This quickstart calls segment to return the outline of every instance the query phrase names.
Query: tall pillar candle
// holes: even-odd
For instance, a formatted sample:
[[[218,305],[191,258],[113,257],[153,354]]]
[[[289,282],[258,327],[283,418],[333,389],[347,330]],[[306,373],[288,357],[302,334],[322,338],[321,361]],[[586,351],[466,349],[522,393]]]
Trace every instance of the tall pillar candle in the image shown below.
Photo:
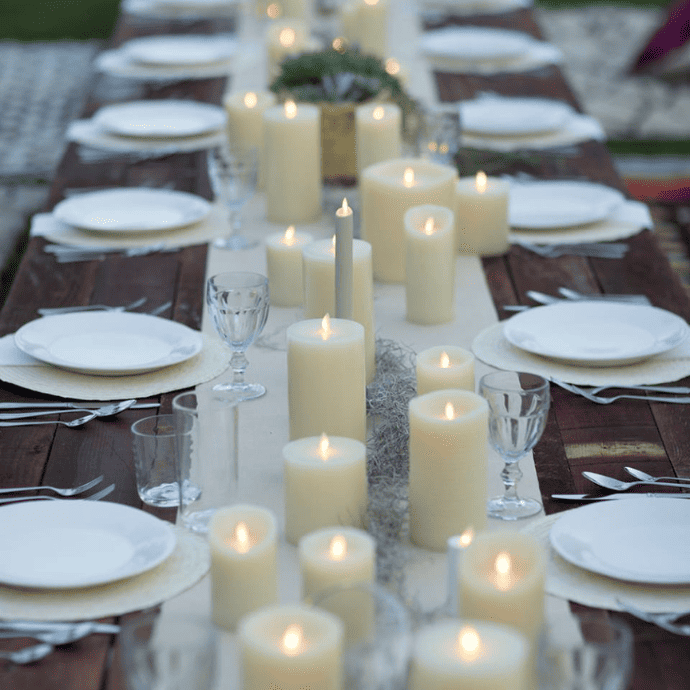
[[[417,634],[413,644],[412,659],[410,669],[409,690],[526,690],[528,686],[528,644],[520,633],[506,626],[482,621],[462,619],[441,621],[425,627]]]
[[[286,540],[295,545],[306,534],[315,530],[336,525],[360,527],[363,523],[367,504],[366,448],[363,442],[351,438],[328,436],[324,434],[319,437],[305,437],[290,442],[283,447]]]
[[[271,22],[266,32],[265,40],[267,61],[267,76],[270,84],[280,73],[282,60],[287,57],[296,55],[303,51],[308,42],[309,35],[306,23],[301,20],[292,18],[278,20]]]
[[[336,226],[335,267],[335,314],[337,318],[353,319],[353,213],[345,198],[343,204],[336,212],[335,217]]]
[[[396,104],[380,103],[371,103],[358,106],[355,111],[355,132],[357,169],[359,173],[370,165],[386,160],[400,158],[402,147],[402,120],[400,108]]]
[[[277,601],[278,596],[277,575],[277,533],[275,520],[271,512],[261,507],[241,504],[216,510],[210,522],[208,535],[211,557],[212,618],[215,624],[229,630],[234,630],[241,617],[254,610]]]
[[[416,360],[417,395],[421,395],[432,391],[452,388],[475,391],[474,355],[469,351],[457,346],[448,345],[431,347],[418,353]]]
[[[337,617],[326,611],[301,605],[277,605],[266,607],[247,616],[241,621],[238,632],[242,690],[254,690],[276,688],[283,690],[340,690],[343,686],[342,651],[343,643],[343,624]]]
[[[304,318],[318,318],[327,313],[335,313],[335,252],[332,240],[317,240],[306,247],[303,252],[304,270]],[[365,332],[365,349],[366,380],[369,384],[373,380],[376,371],[375,318],[374,314],[373,293],[372,249],[370,243],[356,239],[352,243],[353,306],[352,319],[363,325]]]
[[[419,159],[400,158],[372,165],[362,171],[360,179],[362,238],[372,244],[374,278],[384,282],[405,282],[405,253],[404,214],[411,207],[426,204],[432,204],[449,208],[453,207],[457,174],[454,168]]]
[[[290,224],[312,222],[321,215],[320,111],[317,106],[298,104],[288,100],[284,105],[268,108],[264,113],[264,148],[271,154],[266,156],[265,178],[267,205],[267,218],[270,222]]]
[[[404,216],[406,250],[405,263],[406,307],[406,317],[409,322],[425,325],[432,325],[449,322],[454,318],[455,286],[455,266],[456,262],[454,216],[452,211],[445,207],[430,205],[423,205],[409,208]]]
[[[366,391],[364,329],[362,325],[350,320],[330,319],[328,313],[322,320],[311,319],[291,324],[287,330],[287,356],[289,420],[290,440],[326,433],[331,436],[344,436],[364,442],[366,437]]]
[[[382,59],[388,56],[388,0],[359,0],[358,20],[356,28],[356,40],[362,53],[368,55],[373,55]]]
[[[303,248],[314,240],[312,235],[304,232],[297,232],[294,226],[289,226],[284,233],[275,233],[268,236],[266,240],[267,275],[271,292],[271,306],[294,307],[302,305],[304,300],[303,261],[302,254]]]
[[[509,182],[496,178],[488,178],[482,171],[474,177],[466,177],[459,180],[456,186],[455,197],[455,218],[458,250],[462,253],[476,254],[482,256],[491,256],[505,253],[509,248],[508,234],[509,230],[508,221]]]
[[[486,502],[488,443],[488,406],[485,399],[473,392],[451,389],[429,393],[413,398],[409,404],[409,516],[411,540],[420,547],[445,552],[448,538],[470,527],[478,531],[486,525]]]

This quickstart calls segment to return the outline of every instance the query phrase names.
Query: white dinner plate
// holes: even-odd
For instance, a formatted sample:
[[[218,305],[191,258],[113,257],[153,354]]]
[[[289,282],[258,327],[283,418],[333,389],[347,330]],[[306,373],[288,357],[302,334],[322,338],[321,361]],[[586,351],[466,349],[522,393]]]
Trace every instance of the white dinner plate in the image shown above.
[[[607,501],[578,508],[563,513],[551,528],[549,535],[551,544],[561,557],[580,568],[621,580],[651,584],[690,584],[690,500],[641,496],[624,500]]]
[[[53,215],[58,219],[74,227],[101,232],[114,232],[118,233],[160,231],[180,228],[200,221],[210,213],[211,205],[207,200],[193,194],[169,190],[134,188],[125,188],[92,192],[77,195],[59,202],[53,210]]]
[[[24,325],[15,332],[15,344],[24,352],[46,363],[72,371],[100,375],[128,375],[157,370],[189,359],[200,352],[203,343],[201,333],[179,323],[147,314],[109,311],[95,311],[48,316],[40,318]]]
[[[536,307],[517,314],[506,321],[503,328],[504,335],[510,343],[523,350],[552,359],[574,364],[593,366],[613,366],[629,364],[669,350],[682,343],[688,335],[688,326],[684,319],[668,311],[651,306],[595,301],[565,301],[560,303]]]
[[[168,35],[146,37],[129,40],[122,48],[131,60],[150,65],[169,66],[184,65],[188,66],[201,65],[219,61],[227,60],[234,55],[237,47],[236,42],[230,38],[221,39],[207,35]]]
[[[511,183],[509,203],[509,222],[511,227],[524,229],[543,230],[572,227],[594,223],[606,219],[614,209],[625,201],[623,194],[617,190],[604,185],[582,181],[535,181]]]
[[[167,99],[156,101],[136,101],[106,106],[95,113],[93,120],[99,127],[111,133],[123,136],[138,137],[170,138],[194,136],[221,129],[226,123],[226,114],[224,108],[212,104],[190,101]]]
[[[423,54],[431,58],[454,59],[466,61],[479,62],[500,60],[505,61],[518,58],[526,53],[534,45],[535,41],[530,35],[520,32],[501,29],[486,28],[473,26],[469,27],[454,26],[425,32],[420,39],[420,49]]]
[[[96,585],[131,577],[149,570],[164,561],[172,552],[176,544],[176,535],[171,525],[146,512],[128,506],[104,501],[65,500],[61,501],[35,501],[8,505],[2,507],[2,529],[0,533],[0,582],[15,586],[39,588],[76,588]]]
[[[555,131],[563,127],[570,118],[574,115],[574,111],[570,105],[562,101],[534,98],[500,98],[488,97],[460,103],[462,129],[468,132],[493,136],[523,136]]]

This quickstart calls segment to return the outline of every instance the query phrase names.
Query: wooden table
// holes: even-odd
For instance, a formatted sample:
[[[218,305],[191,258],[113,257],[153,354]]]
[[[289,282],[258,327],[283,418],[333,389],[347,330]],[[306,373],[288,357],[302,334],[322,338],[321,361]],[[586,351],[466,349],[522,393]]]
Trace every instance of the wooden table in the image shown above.
[[[622,467],[628,463],[657,475],[690,474],[690,459],[683,454],[690,430],[688,407],[629,401],[601,407],[554,387],[552,412],[543,437],[534,454],[547,514],[571,507],[551,500],[551,493],[592,491],[580,474],[585,468],[623,477]],[[0,336],[11,332],[36,317],[36,307],[97,303],[123,304],[145,294],[149,309],[173,299],[172,318],[195,328],[200,327],[206,246],[190,247],[177,252],[130,258],[110,256],[104,261],[58,264],[43,251],[44,239],[34,238],[30,242],[0,316]],[[644,293],[657,305],[690,319],[690,302],[651,232],[646,231],[629,240],[630,250],[623,260],[596,260],[569,256],[548,260],[516,246],[504,256],[484,260],[484,268],[501,319],[508,316],[501,306],[525,301],[528,288],[553,293],[559,285],[585,291]],[[0,435],[0,486],[44,484],[70,485],[79,467],[88,462],[90,474],[105,473],[106,482],[118,482],[110,500],[141,507],[135,486],[129,426],[148,411],[127,410],[114,420],[76,430],[46,426],[4,429]],[[173,181],[176,189],[211,197],[202,154],[176,155],[134,163],[121,159],[89,165],[79,161],[75,145],[70,145],[55,178],[48,209],[63,197],[65,189],[76,187],[162,185]],[[43,688],[66,690],[121,690],[115,637],[93,635],[31,666],[8,668],[0,676],[0,690],[39,690]],[[627,617],[635,632],[636,654],[633,688],[667,690],[687,688],[690,676],[690,641]],[[494,76],[436,74],[441,100],[457,100],[486,89],[508,95],[537,95],[561,98],[577,107],[576,99],[556,66],[528,73]],[[510,158],[503,172],[525,171],[541,178],[582,176],[623,189],[605,145],[589,141],[564,153],[545,152]],[[218,20],[183,26],[161,22],[146,24],[123,17],[115,30],[113,45],[135,36],[175,31],[212,32],[228,27]],[[147,89],[145,97],[164,98],[181,96],[218,104],[225,86],[220,78]],[[458,21],[520,29],[540,35],[529,9],[497,16]],[[0,383],[1,401],[46,398]],[[169,411],[172,394],[160,396],[161,412]],[[3,649],[22,645],[27,641],[2,641]],[[93,100],[88,104],[87,115],[102,104]],[[171,512],[152,511],[171,519]],[[461,153],[461,166],[469,159]]]

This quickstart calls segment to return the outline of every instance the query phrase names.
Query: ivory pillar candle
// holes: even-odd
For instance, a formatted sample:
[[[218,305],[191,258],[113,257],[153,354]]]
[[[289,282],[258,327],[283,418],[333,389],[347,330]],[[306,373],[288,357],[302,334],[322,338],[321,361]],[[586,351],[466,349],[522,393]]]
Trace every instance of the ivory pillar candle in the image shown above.
[[[362,237],[372,245],[374,278],[384,282],[403,282],[405,278],[404,214],[410,207],[429,204],[453,208],[457,172],[451,167],[424,160],[400,158],[372,165],[362,171],[360,178]]]
[[[475,620],[448,620],[433,624],[421,630],[414,639],[409,684],[409,690],[526,690],[528,686],[528,644],[521,634],[507,626]]]
[[[308,31],[306,23],[301,20],[292,18],[272,21],[267,30],[265,39],[267,62],[268,82],[271,83],[280,73],[280,65],[284,58],[299,54],[304,49],[308,42]]]
[[[386,160],[400,158],[402,146],[402,122],[400,109],[396,104],[372,103],[358,106],[355,111],[355,132],[357,169],[359,173],[370,165]]]
[[[445,552],[448,537],[462,533],[466,528],[481,529],[486,525],[486,499],[488,444],[488,406],[485,399],[473,392],[451,389],[432,392],[413,398],[409,404],[409,515],[411,540],[419,546]]]
[[[303,254],[304,270],[304,318],[318,318],[327,313],[334,313],[336,307],[335,300],[335,251],[332,240],[317,240],[304,248]],[[354,239],[352,245],[353,304],[352,319],[364,326],[365,336],[365,352],[366,382],[370,383],[374,378],[376,370],[375,321],[373,299],[373,284],[372,251],[370,244],[362,240]]]
[[[456,262],[454,216],[451,210],[445,207],[430,205],[423,205],[409,208],[404,216],[406,250],[405,261],[406,317],[409,322],[425,325],[445,323],[454,319],[455,283],[455,266]]]
[[[322,319],[311,319],[291,324],[287,330],[287,356],[289,427],[291,440],[325,433],[332,436],[344,436],[364,442],[366,437],[366,394],[364,336],[364,327],[360,324],[351,320],[331,319],[327,315]]]
[[[466,551],[460,569],[459,596],[463,616],[503,623],[512,626],[522,632],[531,643],[535,642],[543,622],[544,614],[544,587],[546,559],[543,548],[536,539],[526,534],[502,531],[478,534]]]
[[[241,690],[262,690],[272,688],[283,690],[340,690],[343,684],[342,673],[342,654],[343,624],[337,617],[326,611],[301,605],[277,605],[267,607],[247,616],[241,621],[238,632],[240,650]]]
[[[345,198],[343,204],[336,212],[335,217],[336,228],[335,265],[335,314],[337,318],[353,319],[353,213]]]
[[[466,177],[459,180],[456,186],[455,197],[455,217],[458,249],[462,253],[477,254],[483,256],[490,256],[505,253],[509,248],[508,235],[509,228],[508,222],[509,182],[496,178],[487,178],[483,172],[478,172],[476,177]]]
[[[267,206],[267,220],[276,223],[304,223],[316,220],[321,214],[320,112],[318,106],[299,104],[289,101],[283,106],[269,107],[264,113],[264,148],[271,154],[266,156],[265,179]]]
[[[359,0],[354,42],[358,44],[362,54],[373,55],[382,59],[388,55],[388,0]]]
[[[471,391],[475,391],[474,356],[471,352],[460,347],[448,345],[449,346],[435,346],[418,353],[416,360],[417,396],[436,390],[449,389],[453,388]]]
[[[249,612],[277,601],[278,596],[277,577],[277,535],[275,519],[270,511],[260,507],[241,504],[217,510],[210,521],[208,535],[211,557],[211,577],[212,615],[215,625],[233,631],[241,618]]]
[[[297,232],[293,226],[289,226],[284,233],[276,233],[269,235],[266,239],[267,274],[271,293],[271,306],[292,307],[303,305],[304,297],[303,264],[302,252],[304,247],[313,241],[312,235],[304,232]]]
[[[301,438],[290,442],[283,447],[286,539],[294,545],[306,534],[315,530],[336,525],[344,525],[358,527],[362,525],[367,505],[366,447],[363,442],[350,438],[323,435]]]

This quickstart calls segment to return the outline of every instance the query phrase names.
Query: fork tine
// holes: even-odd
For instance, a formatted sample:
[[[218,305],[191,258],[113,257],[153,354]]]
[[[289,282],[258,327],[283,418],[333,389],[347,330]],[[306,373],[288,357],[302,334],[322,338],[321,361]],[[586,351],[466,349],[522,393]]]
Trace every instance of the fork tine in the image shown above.
[[[113,492],[115,488],[115,484],[113,483],[101,490],[89,496],[84,497],[82,500],[96,501],[101,499]]]

